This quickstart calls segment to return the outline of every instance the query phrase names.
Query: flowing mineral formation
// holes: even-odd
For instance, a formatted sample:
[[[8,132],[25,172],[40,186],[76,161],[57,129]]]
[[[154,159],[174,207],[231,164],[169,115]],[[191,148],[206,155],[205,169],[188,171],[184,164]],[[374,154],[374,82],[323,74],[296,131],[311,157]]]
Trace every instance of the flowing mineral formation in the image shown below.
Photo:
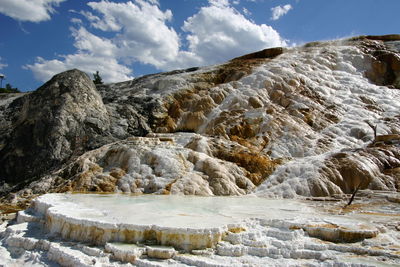
[[[366,201],[355,210],[342,209],[339,204],[311,204],[307,201],[295,200],[282,200],[243,196],[237,197],[206,197],[184,196],[146,195],[139,196],[112,194],[46,194],[35,199],[30,209],[18,213],[17,223],[1,230],[0,260],[8,266],[37,263],[38,266],[46,266],[52,262],[65,266],[270,266],[395,266],[400,264],[399,243],[400,238],[398,221],[400,208],[396,202],[383,203],[384,196],[370,191],[363,191]]]
[[[273,48],[234,59],[222,65],[149,75],[130,81],[96,87],[84,73],[75,69],[58,75],[34,92],[2,100],[0,142],[0,175],[5,193],[22,188],[27,189],[17,192],[17,199],[47,192],[80,191],[215,195],[243,195],[253,192],[260,196],[293,198],[299,196],[311,196],[320,197],[353,192],[356,188],[397,191],[399,187],[399,158],[400,126],[399,119],[400,75],[399,36],[370,36],[330,42],[312,43],[296,48]]]
[[[248,197],[286,199],[330,200],[323,211],[314,201],[312,215],[302,217],[299,211],[289,218],[270,218],[253,205],[247,205],[251,217],[229,214],[235,221],[188,231],[151,222],[122,225],[117,215],[108,221],[100,220],[106,212],[73,200],[86,198],[72,194],[64,198],[57,194],[36,198],[28,211],[18,213],[18,224],[2,229],[0,257],[10,264],[39,262],[44,265],[56,262],[65,266],[76,266],[132,264],[143,266],[159,264],[151,258],[163,259],[162,264],[209,266],[238,265],[349,265],[353,262],[377,265],[385,261],[389,264],[399,265],[398,211],[400,180],[400,35],[382,36],[363,36],[340,41],[317,42],[294,48],[271,48],[234,59],[224,64],[155,74],[120,83],[95,86],[88,76],[79,70],[71,70],[57,75],[37,90],[29,93],[0,95],[0,175],[1,211],[14,211],[28,206],[35,197],[47,193],[81,192],[122,193],[137,196],[148,194],[179,196],[196,195],[201,202],[205,196],[217,202],[217,196],[243,196],[243,206]],[[356,201],[364,201],[360,195],[372,198],[359,206],[353,205],[341,210],[352,193],[357,192]],[[82,217],[74,211],[82,207],[96,219]],[[346,214],[342,221],[328,216],[341,216]],[[195,238],[188,237],[189,233],[197,233]],[[273,204],[265,202],[264,209]],[[232,223],[240,226],[230,229]],[[366,255],[364,261],[357,255]]]

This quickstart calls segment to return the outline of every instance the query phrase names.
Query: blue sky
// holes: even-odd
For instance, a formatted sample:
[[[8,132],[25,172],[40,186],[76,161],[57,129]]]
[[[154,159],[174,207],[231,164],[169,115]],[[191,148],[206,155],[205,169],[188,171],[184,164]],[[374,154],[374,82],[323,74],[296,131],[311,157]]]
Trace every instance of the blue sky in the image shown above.
[[[195,0],[134,0],[130,1],[110,0],[77,1],[73,0],[0,0],[0,23],[2,34],[0,41],[0,72],[7,76],[3,84],[9,83],[23,91],[34,90],[53,75],[66,69],[79,68],[90,74],[98,70],[106,82],[121,81],[146,74],[182,68],[220,63],[238,56],[268,47],[300,45],[311,41],[335,39],[358,35],[399,33],[400,21],[398,14],[400,7],[400,0]]]

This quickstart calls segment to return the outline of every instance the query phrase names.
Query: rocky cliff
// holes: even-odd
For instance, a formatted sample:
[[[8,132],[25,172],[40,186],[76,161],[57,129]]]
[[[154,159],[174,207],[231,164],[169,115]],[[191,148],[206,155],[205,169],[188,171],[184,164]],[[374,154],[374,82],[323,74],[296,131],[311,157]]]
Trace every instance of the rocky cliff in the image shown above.
[[[400,112],[400,35],[384,36],[363,36],[346,40],[310,43],[301,47],[268,49],[234,59],[225,64],[150,75],[120,83],[95,86],[87,75],[77,70],[68,71],[57,75],[37,90],[32,93],[0,96],[0,179],[5,197],[11,191],[17,192],[8,196],[8,200],[28,198],[45,192],[86,191],[209,195],[240,195],[252,193],[267,197],[328,196],[351,193],[357,188],[398,191],[400,187]]]

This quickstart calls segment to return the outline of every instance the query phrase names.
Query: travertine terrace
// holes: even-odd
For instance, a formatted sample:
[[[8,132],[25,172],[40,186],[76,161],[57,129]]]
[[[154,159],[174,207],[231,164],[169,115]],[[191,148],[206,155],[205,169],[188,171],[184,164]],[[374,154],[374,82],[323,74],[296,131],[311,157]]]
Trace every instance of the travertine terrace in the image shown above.
[[[0,259],[10,265],[35,263],[39,266],[56,263],[66,266],[152,266],[156,265],[235,266],[297,265],[320,266],[399,265],[400,112],[400,35],[364,36],[343,40],[310,43],[300,47],[268,49],[233,59],[225,64],[154,74],[119,83],[95,86],[86,74],[78,70],[71,70],[57,75],[34,92],[20,94],[0,95],[0,153],[1,209],[8,212],[31,207],[19,213],[16,223],[4,224],[1,233]],[[204,208],[223,203],[218,220],[211,220],[209,215],[187,226],[177,226],[193,217],[171,213],[172,224],[164,225],[159,205],[178,199],[177,211],[193,197]],[[147,206],[136,215],[134,210],[123,208],[125,199],[142,200],[148,197]],[[119,216],[125,212],[133,219],[150,218],[147,222],[131,221]],[[117,201],[112,202],[113,196],[79,195],[79,193],[115,194]],[[352,206],[344,207],[355,191],[355,198]],[[229,210],[235,199],[240,199],[237,209]],[[94,207],[103,200],[111,201]],[[107,203],[113,203],[114,210],[109,208]]]
[[[382,204],[382,195],[369,191],[363,191],[362,195],[369,195],[370,199],[359,204],[357,209],[343,209],[338,203],[321,205],[315,202],[296,200],[265,199],[254,196],[238,197],[212,197],[145,195],[140,196],[113,194],[100,195],[92,194],[47,194],[36,199],[30,209],[18,213],[17,224],[2,229],[1,235],[4,248],[0,249],[0,259],[7,264],[18,264],[35,262],[46,265],[46,261],[56,262],[64,266],[165,266],[173,265],[184,266],[295,266],[301,265],[316,266],[365,266],[396,265],[400,264],[398,223],[399,207],[397,203]]]

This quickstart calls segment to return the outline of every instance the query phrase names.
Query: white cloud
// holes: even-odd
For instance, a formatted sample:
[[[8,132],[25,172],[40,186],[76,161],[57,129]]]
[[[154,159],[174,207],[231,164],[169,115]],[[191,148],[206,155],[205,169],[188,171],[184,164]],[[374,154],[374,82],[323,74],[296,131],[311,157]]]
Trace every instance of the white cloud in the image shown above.
[[[1,62],[2,60],[1,56],[0,58],[0,70],[8,66],[9,65]]]
[[[247,16],[251,16],[252,14],[247,8],[243,7],[242,12],[243,10],[243,13]]]
[[[81,25],[83,22],[81,19],[75,18],[71,18],[70,21],[75,24]]]
[[[130,75],[131,71],[128,67],[120,64],[113,58],[99,57],[95,57],[89,54],[79,53],[71,55],[60,56],[61,59],[46,60],[42,58],[38,57],[34,64],[24,66],[24,68],[32,71],[36,79],[43,81],[46,81],[56,74],[63,71],[75,68],[82,70],[89,74],[92,74],[98,71],[106,82],[117,82],[132,79]]]
[[[75,38],[74,46],[78,49],[78,53],[86,53],[90,54],[95,57],[109,57],[114,58],[117,51],[117,48],[115,44],[113,44],[111,40],[104,38],[99,37],[89,32],[83,27],[79,28],[80,29],[71,28],[73,37]]]
[[[271,15],[271,20],[277,20],[281,17],[289,12],[292,8],[293,7],[289,4],[287,4],[283,6],[278,6],[271,8],[272,16]]]
[[[271,27],[265,24],[257,25],[246,18],[234,8],[226,4],[226,1],[218,1],[212,0],[209,6],[201,8],[199,12],[186,20],[183,27],[184,31],[188,32],[187,39],[189,43],[189,50],[202,59],[205,64],[210,64],[220,62],[251,52],[270,47],[287,45],[278,33]]]
[[[151,0],[135,0],[134,2],[118,3],[103,0],[98,2],[88,2],[93,11],[73,12],[83,15],[94,29],[108,32],[109,38],[105,38],[95,35],[87,30],[79,20],[74,20],[78,28],[71,28],[76,53],[68,55],[62,55],[55,59],[49,60],[38,58],[35,63],[24,67],[33,71],[36,78],[44,81],[59,72],[72,68],[78,68],[90,73],[99,70],[103,78],[107,82],[121,81],[131,78],[132,69],[128,66],[135,62],[151,65],[161,70],[167,70],[219,63],[247,53],[275,46],[286,46],[285,42],[273,28],[265,24],[257,25],[231,6],[228,0],[209,0],[209,5],[201,8],[197,13],[186,19],[182,28],[184,32],[182,38],[186,38],[187,46],[182,47],[180,38],[174,29],[167,24],[173,19],[171,10],[161,11],[157,1]]]
[[[157,0],[148,0],[149,2],[155,5],[159,5],[159,1]]]
[[[114,37],[109,39],[99,37],[89,32],[84,28],[72,29],[72,34],[75,39],[74,46],[78,49],[75,54],[61,56],[59,59],[47,60],[40,58],[33,64],[25,66],[32,71],[37,79],[44,80],[61,71],[71,68],[78,68],[90,73],[98,69],[106,82],[112,82],[129,79],[132,69],[118,62],[122,60],[126,64],[138,61],[161,68],[178,57],[179,51],[179,38],[175,30],[165,24],[172,19],[172,12],[168,10],[164,12],[159,9],[158,1],[150,0],[136,0],[135,2],[117,3],[107,1],[93,2],[87,4],[97,13],[87,12],[79,12],[87,18],[92,27],[105,31],[114,32]],[[181,53],[182,58],[191,58],[190,53]]]
[[[222,7],[227,7],[231,4],[229,4],[229,0],[209,0],[209,4],[215,6],[224,8]]]
[[[115,82],[132,79],[130,75],[133,71],[131,69],[119,63],[115,55],[117,47],[109,40],[104,38],[101,38],[88,32],[85,28],[82,27],[78,29],[72,28],[72,35],[75,39],[74,45],[77,49],[76,54],[66,55],[61,55],[59,59],[48,60],[38,57],[33,65],[26,65],[25,68],[32,71],[36,79],[43,81],[47,80],[57,73],[74,68],[80,69],[90,74],[99,71],[105,82]]]
[[[0,12],[7,16],[20,21],[40,22],[43,21],[50,20],[51,16],[50,15],[55,12],[54,7],[58,6],[62,2],[66,0],[1,0],[0,7]]]
[[[173,28],[167,26],[166,23],[172,19],[172,13],[169,9],[164,12],[160,10],[159,6],[143,0],[136,0],[135,2],[119,3],[115,3],[106,1],[96,2],[89,2],[88,5],[94,10],[101,14],[101,19],[97,21],[92,20],[92,26],[105,31],[113,31],[118,32],[113,41],[118,47],[118,56],[139,61],[146,64],[150,64],[160,68],[168,62],[172,61],[177,57],[179,50],[179,39],[178,35]]]

